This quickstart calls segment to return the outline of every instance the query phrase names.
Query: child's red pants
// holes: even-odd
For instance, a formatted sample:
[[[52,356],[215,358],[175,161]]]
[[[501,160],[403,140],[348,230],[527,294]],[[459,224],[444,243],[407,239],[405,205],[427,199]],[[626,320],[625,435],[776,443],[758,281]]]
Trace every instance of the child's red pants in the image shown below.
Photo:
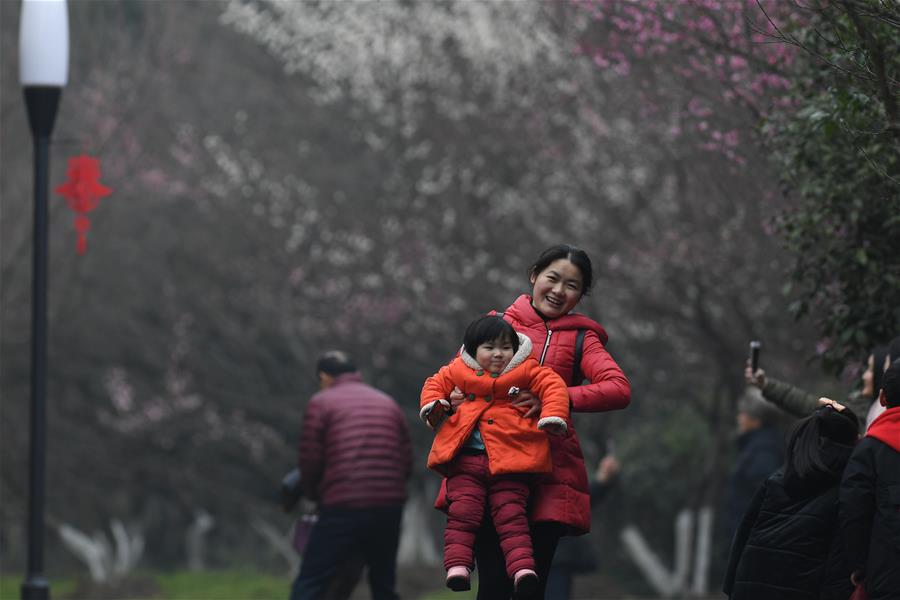
[[[448,467],[447,488],[447,498],[449,502],[447,526],[445,532],[445,550],[444,567],[465,566],[472,570],[474,565],[473,552],[475,538],[482,521],[485,505],[489,504],[494,525],[500,540],[500,545],[506,561],[507,573],[511,577],[521,569],[535,569],[535,565],[526,508],[530,492],[527,475],[518,474],[490,476],[487,455],[483,454],[459,454]]]

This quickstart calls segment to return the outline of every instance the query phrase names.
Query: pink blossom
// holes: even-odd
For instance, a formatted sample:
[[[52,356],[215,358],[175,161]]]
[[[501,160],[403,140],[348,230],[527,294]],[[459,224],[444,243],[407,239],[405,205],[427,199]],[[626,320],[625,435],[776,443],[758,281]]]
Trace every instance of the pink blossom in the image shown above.
[[[621,76],[627,76],[630,72],[630,64],[626,61],[621,61],[616,64],[613,68],[614,72]]]
[[[732,130],[725,133],[723,137],[723,141],[726,146],[732,148],[737,147],[739,140],[739,136],[738,131]]]
[[[733,69],[740,70],[746,68],[748,64],[746,59],[740,56],[732,55],[729,60],[730,66]]]
[[[609,67],[610,65],[609,61],[604,58],[600,52],[595,52],[593,56],[593,61],[599,68],[604,69]]]
[[[687,107],[690,114],[696,117],[703,118],[708,116],[713,112],[700,98],[692,98],[689,102]]]

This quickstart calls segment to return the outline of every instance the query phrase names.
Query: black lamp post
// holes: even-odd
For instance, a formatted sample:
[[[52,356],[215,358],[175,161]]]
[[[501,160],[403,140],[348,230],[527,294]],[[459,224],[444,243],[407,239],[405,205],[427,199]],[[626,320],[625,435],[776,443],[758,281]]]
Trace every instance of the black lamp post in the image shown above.
[[[60,96],[68,75],[68,17],[66,0],[22,0],[19,47],[20,53],[20,73],[34,146],[34,225],[33,248],[31,393],[31,417],[29,473],[28,572],[21,588],[21,599],[26,600],[44,600],[50,597],[49,584],[43,573],[43,554],[45,487],[47,328],[48,202],[50,140]]]

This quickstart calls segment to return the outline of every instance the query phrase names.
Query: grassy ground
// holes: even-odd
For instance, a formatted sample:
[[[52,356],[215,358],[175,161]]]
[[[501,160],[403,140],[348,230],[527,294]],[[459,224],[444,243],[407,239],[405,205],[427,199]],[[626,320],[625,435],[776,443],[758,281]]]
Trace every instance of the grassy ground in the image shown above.
[[[50,581],[52,600],[287,600],[291,582],[290,577],[273,575],[247,570],[224,570],[220,571],[192,572],[182,571],[169,573],[151,572],[138,572],[117,583],[98,585],[82,578],[56,579]],[[417,569],[398,572],[398,591],[404,600],[475,600],[475,591],[460,593],[453,592],[443,587],[443,570]],[[575,600],[621,600],[635,597],[624,592],[600,574],[576,578],[574,596]],[[22,574],[0,574],[0,600],[19,600]],[[370,598],[368,587],[364,579],[356,588],[352,600],[366,600]]]
[[[24,574],[18,574],[0,573],[0,600],[19,600],[21,585],[24,579]],[[51,581],[51,598],[62,598],[62,594],[70,594],[75,590],[76,584],[75,580],[64,580],[62,581]]]
[[[68,579],[50,581],[51,598],[55,600],[96,600],[125,598],[139,600],[281,600],[287,599],[291,583],[288,578],[251,572],[235,571],[218,571],[212,572],[137,573],[120,582],[100,585],[84,580]],[[17,600],[20,596],[21,576],[5,574],[0,577],[0,600]]]
[[[138,572],[119,582],[100,585],[81,578],[50,580],[51,599],[57,600],[287,600],[292,580],[285,576],[270,575],[251,571],[227,570],[223,571],[155,573]],[[474,600],[474,594],[456,593],[441,588],[442,579],[435,580],[433,585],[425,584],[437,591],[431,592],[411,589],[423,587],[422,582],[410,582],[401,577],[400,585],[403,598],[410,600]],[[19,600],[23,575],[15,573],[0,575],[0,600]],[[364,580],[356,589],[353,598],[369,598],[368,588]]]

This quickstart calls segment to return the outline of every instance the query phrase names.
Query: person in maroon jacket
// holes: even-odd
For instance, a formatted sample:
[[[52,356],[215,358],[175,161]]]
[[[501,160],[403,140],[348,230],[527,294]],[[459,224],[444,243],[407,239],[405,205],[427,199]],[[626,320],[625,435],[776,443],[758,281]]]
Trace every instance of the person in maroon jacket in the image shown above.
[[[299,466],[302,473],[304,494],[319,505],[319,517],[310,535],[299,574],[292,587],[291,600],[317,600],[327,596],[348,557],[361,553],[368,570],[368,582],[374,600],[394,600],[398,597],[395,591],[396,558],[403,505],[406,499],[406,481],[411,473],[413,457],[406,417],[391,397],[364,383],[351,359],[342,351],[330,351],[318,359],[317,370],[321,390],[312,397],[304,415],[299,446]]]
[[[608,337],[602,325],[573,310],[591,287],[593,278],[591,261],[583,250],[563,244],[547,248],[529,269],[532,295],[522,295],[501,314],[517,332],[527,335],[532,341],[534,355],[540,363],[553,369],[567,382],[571,408],[575,412],[602,412],[623,409],[630,403],[630,383],[605,347]],[[539,588],[533,598],[542,598],[558,541],[563,535],[582,535],[590,530],[590,498],[587,473],[579,441],[570,417],[567,421],[567,435],[551,437],[551,455],[554,470],[540,479],[533,492],[529,517]],[[506,600],[513,595],[513,585],[506,573],[497,535],[491,520],[486,517],[476,539],[475,555],[478,574],[478,600]],[[526,390],[520,390],[518,403],[527,417],[540,411],[539,398],[534,397]],[[463,394],[452,394],[450,400],[455,404],[465,401]],[[444,488],[435,505],[445,507]]]

